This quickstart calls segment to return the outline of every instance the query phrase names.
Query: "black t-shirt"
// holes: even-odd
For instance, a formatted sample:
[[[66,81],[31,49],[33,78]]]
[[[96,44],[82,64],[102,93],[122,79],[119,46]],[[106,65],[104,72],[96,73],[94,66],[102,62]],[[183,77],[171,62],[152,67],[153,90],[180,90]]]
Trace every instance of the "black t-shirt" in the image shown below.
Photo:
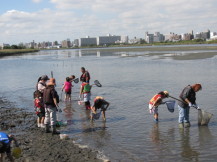
[[[59,97],[55,89],[53,88],[55,87],[49,86],[48,87],[44,89],[43,97],[43,101],[46,105],[50,105],[55,106],[55,104],[53,100],[53,98],[56,98],[58,104],[59,102]]]
[[[188,85],[188,86],[184,88],[179,97],[180,97],[180,98],[183,102],[178,101],[178,105],[181,107],[183,107],[183,108],[188,106],[187,102],[186,104],[184,103],[186,98],[193,104],[195,104],[196,100],[196,94],[190,85]]]
[[[108,102],[103,99],[99,99],[95,101],[93,106],[97,109],[101,109],[99,108],[103,109],[107,104],[108,106]]]

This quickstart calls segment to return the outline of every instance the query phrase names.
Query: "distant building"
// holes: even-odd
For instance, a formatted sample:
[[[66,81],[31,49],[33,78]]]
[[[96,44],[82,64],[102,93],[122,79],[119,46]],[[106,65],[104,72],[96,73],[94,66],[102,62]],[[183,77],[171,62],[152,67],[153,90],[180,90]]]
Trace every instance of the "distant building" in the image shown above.
[[[119,40],[114,43],[121,44],[128,44],[129,42],[129,37],[127,36],[121,36],[121,40],[119,42]]]
[[[95,38],[91,38],[88,36],[85,38],[80,38],[79,41],[79,47],[84,46],[98,45],[97,44],[97,39]]]
[[[210,40],[217,40],[217,32],[211,32],[210,35]]]
[[[156,32],[153,34],[149,34],[147,31],[145,34],[145,41],[148,43],[159,42],[163,42],[165,38],[163,34],[160,34],[160,32]]]
[[[134,39],[130,39],[129,42],[129,44],[140,44],[142,39],[140,38],[138,38],[134,37]]]
[[[181,35],[181,39],[184,40],[190,40],[194,39],[193,31],[190,33],[186,33]]]
[[[164,35],[165,37],[165,41],[177,41],[181,40],[181,35],[179,35],[171,32],[168,34]]]
[[[209,28],[206,32],[202,32],[198,33],[195,34],[195,39],[201,39],[205,40],[210,39],[210,32]]]
[[[163,42],[165,38],[163,34],[160,34],[160,32],[156,32],[154,33],[153,42]]]
[[[116,41],[120,41],[121,40],[121,36],[116,36],[108,34],[108,36],[101,36],[97,37],[97,45],[106,45],[115,44]]]
[[[63,48],[67,48],[71,47],[71,44],[70,39],[66,39],[68,40],[63,40],[61,44]]]
[[[75,39],[73,42],[73,46],[76,47],[80,46],[79,45],[79,39]]]
[[[153,43],[154,41],[154,34],[149,34],[147,31],[145,34],[145,41],[148,43]]]

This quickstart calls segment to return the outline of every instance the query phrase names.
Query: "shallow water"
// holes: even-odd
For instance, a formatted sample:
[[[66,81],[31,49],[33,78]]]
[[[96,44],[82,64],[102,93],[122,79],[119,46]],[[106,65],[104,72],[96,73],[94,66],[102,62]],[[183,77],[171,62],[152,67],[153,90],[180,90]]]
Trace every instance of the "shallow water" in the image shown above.
[[[85,66],[91,74],[91,82],[97,78],[104,87],[93,87],[92,92],[92,99],[96,96],[100,95],[106,98],[111,104],[109,110],[106,112],[107,118],[106,124],[100,119],[92,123],[88,121],[89,112],[77,104],[79,89],[79,84],[74,84],[73,91],[73,101],[66,103],[61,101],[60,105],[64,110],[63,114],[58,114],[58,118],[68,122],[68,126],[62,128],[61,131],[68,134],[75,139],[76,144],[85,145],[100,151],[112,161],[214,161],[217,157],[216,153],[217,145],[217,122],[216,117],[217,111],[216,106],[217,86],[216,82],[217,70],[217,51],[162,51],[164,52],[140,50],[122,51],[118,48],[111,51],[93,49],[75,50],[43,51],[34,54],[11,57],[5,57],[0,60],[0,66],[1,82],[0,87],[2,95],[13,101],[15,105],[26,109],[33,112],[33,103],[32,94],[38,77],[44,74],[49,74],[52,70],[57,81],[57,89],[61,97],[60,88],[66,76],[73,74],[78,77],[80,76],[80,67]],[[153,118],[148,111],[148,102],[153,95],[162,90],[168,90],[172,96],[177,97],[186,84],[201,83],[204,89],[197,93],[197,103],[203,109],[214,114],[210,122],[208,127],[198,127],[197,122],[197,111],[192,109],[190,113],[191,125],[189,129],[180,130],[178,127],[178,112],[176,108],[174,113],[170,113],[164,105],[159,108],[159,116],[160,120],[158,124],[153,123]]]

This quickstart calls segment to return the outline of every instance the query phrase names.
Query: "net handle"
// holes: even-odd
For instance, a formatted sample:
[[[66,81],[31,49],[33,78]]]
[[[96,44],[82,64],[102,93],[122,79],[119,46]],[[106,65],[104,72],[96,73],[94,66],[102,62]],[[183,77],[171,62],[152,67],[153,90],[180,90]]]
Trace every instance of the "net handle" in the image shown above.
[[[188,103],[184,101],[174,97],[169,95],[168,97],[172,98],[185,104],[189,104]],[[192,107],[196,109],[196,110],[200,110],[196,108],[197,107],[191,106]]]

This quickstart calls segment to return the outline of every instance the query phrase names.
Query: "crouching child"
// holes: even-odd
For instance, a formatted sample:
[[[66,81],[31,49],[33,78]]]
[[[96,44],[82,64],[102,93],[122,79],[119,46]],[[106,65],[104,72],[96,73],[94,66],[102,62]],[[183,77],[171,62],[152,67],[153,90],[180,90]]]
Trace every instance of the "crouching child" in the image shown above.
[[[90,117],[91,121],[92,120],[94,119],[96,114],[97,114],[97,110],[100,109],[99,115],[99,117],[102,111],[103,116],[103,120],[106,121],[105,111],[106,111],[109,106],[109,102],[106,101],[103,97],[99,96],[97,96],[94,100],[93,106],[91,107],[92,113]]]

